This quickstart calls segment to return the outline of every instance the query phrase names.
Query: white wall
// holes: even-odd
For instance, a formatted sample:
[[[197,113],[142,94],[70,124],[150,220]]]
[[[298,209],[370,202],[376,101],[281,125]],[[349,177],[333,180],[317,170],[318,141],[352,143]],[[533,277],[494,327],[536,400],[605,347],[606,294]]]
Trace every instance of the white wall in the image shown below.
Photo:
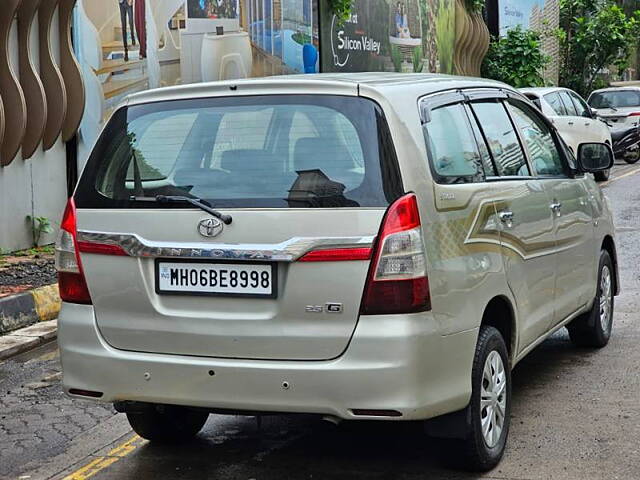
[[[119,4],[118,0],[84,0],[83,4],[86,14],[96,27],[100,33],[102,41],[106,42],[114,40],[114,27],[119,27],[121,24],[119,9]]]
[[[55,228],[53,233],[43,236],[41,243],[45,244],[54,242],[66,201],[66,153],[64,145],[60,138],[52,149],[46,152],[40,148],[30,160],[23,160],[20,152],[10,165],[0,169],[0,249],[11,251],[30,247],[32,242],[31,226],[26,219],[27,215],[47,217]],[[11,59],[15,72],[18,73],[18,56],[17,25],[15,21],[11,33],[10,49]],[[31,45],[32,55],[38,59],[38,27],[36,18],[32,31]],[[52,40],[54,52],[59,52],[58,24],[56,16],[52,30]],[[9,117],[6,122],[12,122]]]

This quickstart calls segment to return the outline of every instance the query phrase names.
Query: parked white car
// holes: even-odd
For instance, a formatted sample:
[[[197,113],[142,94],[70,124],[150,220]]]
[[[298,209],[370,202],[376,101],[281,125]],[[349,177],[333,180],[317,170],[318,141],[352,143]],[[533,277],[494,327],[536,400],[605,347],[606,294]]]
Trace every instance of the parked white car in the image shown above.
[[[574,154],[577,154],[578,144],[586,142],[597,142],[612,145],[610,129],[605,123],[599,120],[583,98],[575,92],[566,88],[554,87],[546,88],[528,88],[519,90],[537,105],[541,111],[550,119]],[[596,180],[604,181],[609,178],[610,170],[595,174]]]
[[[115,112],[95,146],[63,217],[55,258],[63,307],[58,320],[64,391],[76,398],[113,402],[140,436],[157,442],[180,441],[198,433],[210,414],[309,413],[339,420],[424,421],[431,435],[458,436],[467,467],[487,471],[500,461],[508,436],[511,402],[511,369],[541,342],[563,326],[578,346],[600,348],[609,342],[618,284],[615,232],[607,200],[589,173],[611,168],[612,148],[602,143],[581,143],[574,158],[551,123],[522,95],[501,82],[444,76],[363,73],[253,79],[183,86],[135,94]]]
[[[596,111],[598,116],[602,118],[611,124],[613,128],[620,129],[634,126],[638,126],[640,119],[640,87],[614,87],[593,91],[588,99],[589,106]]]

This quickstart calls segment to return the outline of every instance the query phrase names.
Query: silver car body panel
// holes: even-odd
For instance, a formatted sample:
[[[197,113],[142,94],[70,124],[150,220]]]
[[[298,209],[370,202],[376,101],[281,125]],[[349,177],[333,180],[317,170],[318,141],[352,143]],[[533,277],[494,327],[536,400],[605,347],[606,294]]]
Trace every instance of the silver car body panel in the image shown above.
[[[529,224],[509,235],[498,218],[498,208],[513,207],[516,220],[528,218],[528,183],[509,178],[508,195],[502,181],[443,185],[432,180],[418,105],[425,97],[443,92],[474,89],[514,91],[509,86],[493,81],[438,75],[360,73],[275,77],[166,88],[132,95],[128,105],[188,98],[304,93],[359,96],[374,100],[384,112],[394,144],[405,191],[417,194],[433,310],[407,315],[361,316],[359,306],[370,261],[332,262],[310,266],[296,260],[308,248],[370,245],[380,226],[385,209],[224,210],[235,218],[232,227],[215,239],[204,241],[195,228],[204,215],[199,210],[101,210],[79,209],[78,224],[83,240],[118,244],[135,258],[81,254],[94,306],[63,305],[59,336],[66,390],[76,388],[103,392],[102,401],[133,400],[241,410],[322,413],[354,420],[352,409],[395,409],[403,414],[398,419],[427,418],[461,409],[469,402],[474,348],[486,306],[492,301],[506,302],[512,313],[511,366],[567,319],[553,319],[556,261],[568,262],[569,255],[557,255],[551,219]],[[153,296],[154,256],[209,254],[220,249],[223,256],[246,258],[255,254],[277,261],[283,298],[253,302],[201,297],[195,305],[189,298]],[[615,238],[611,214],[604,196],[589,175],[574,179],[583,186],[592,213],[590,239],[568,239],[586,246],[596,259],[605,237]],[[342,300],[346,307],[343,315],[306,314],[304,306]],[[580,297],[594,297],[596,268],[583,281]],[[574,316],[592,306],[590,299],[570,314]],[[528,288],[535,287],[537,306],[528,296]],[[528,271],[527,277],[518,277],[518,271]],[[532,323],[536,315],[544,325]],[[284,380],[292,387],[283,390]]]

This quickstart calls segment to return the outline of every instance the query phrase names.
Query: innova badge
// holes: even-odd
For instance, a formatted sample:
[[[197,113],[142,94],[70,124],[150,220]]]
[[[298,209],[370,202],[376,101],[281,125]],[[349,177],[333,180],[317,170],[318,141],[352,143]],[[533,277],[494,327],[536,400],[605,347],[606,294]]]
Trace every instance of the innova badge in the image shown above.
[[[200,221],[198,225],[198,230],[201,235],[205,237],[215,237],[222,233],[224,226],[223,222],[216,218],[208,218]]]

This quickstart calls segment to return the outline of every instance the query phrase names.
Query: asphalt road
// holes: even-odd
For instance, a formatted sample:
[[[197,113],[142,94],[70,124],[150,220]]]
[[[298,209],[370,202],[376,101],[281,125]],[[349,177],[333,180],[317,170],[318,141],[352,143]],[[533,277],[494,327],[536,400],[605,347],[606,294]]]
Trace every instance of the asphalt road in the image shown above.
[[[313,417],[265,416],[260,427],[255,418],[212,416],[196,441],[179,447],[154,447],[131,432],[124,416],[115,413],[111,406],[67,399],[59,385],[60,369],[55,342],[0,364],[0,479],[94,478],[98,480],[203,479],[342,479],[346,478],[401,479],[640,479],[640,323],[640,166],[621,165],[614,168],[612,180],[603,185],[615,210],[623,292],[616,300],[613,337],[608,347],[599,351],[573,348],[564,330],[551,337],[518,365],[514,372],[512,426],[506,455],[498,468],[486,475],[463,474],[455,469],[458,464],[452,444],[426,439],[416,424],[357,423],[337,427],[323,423]]]

